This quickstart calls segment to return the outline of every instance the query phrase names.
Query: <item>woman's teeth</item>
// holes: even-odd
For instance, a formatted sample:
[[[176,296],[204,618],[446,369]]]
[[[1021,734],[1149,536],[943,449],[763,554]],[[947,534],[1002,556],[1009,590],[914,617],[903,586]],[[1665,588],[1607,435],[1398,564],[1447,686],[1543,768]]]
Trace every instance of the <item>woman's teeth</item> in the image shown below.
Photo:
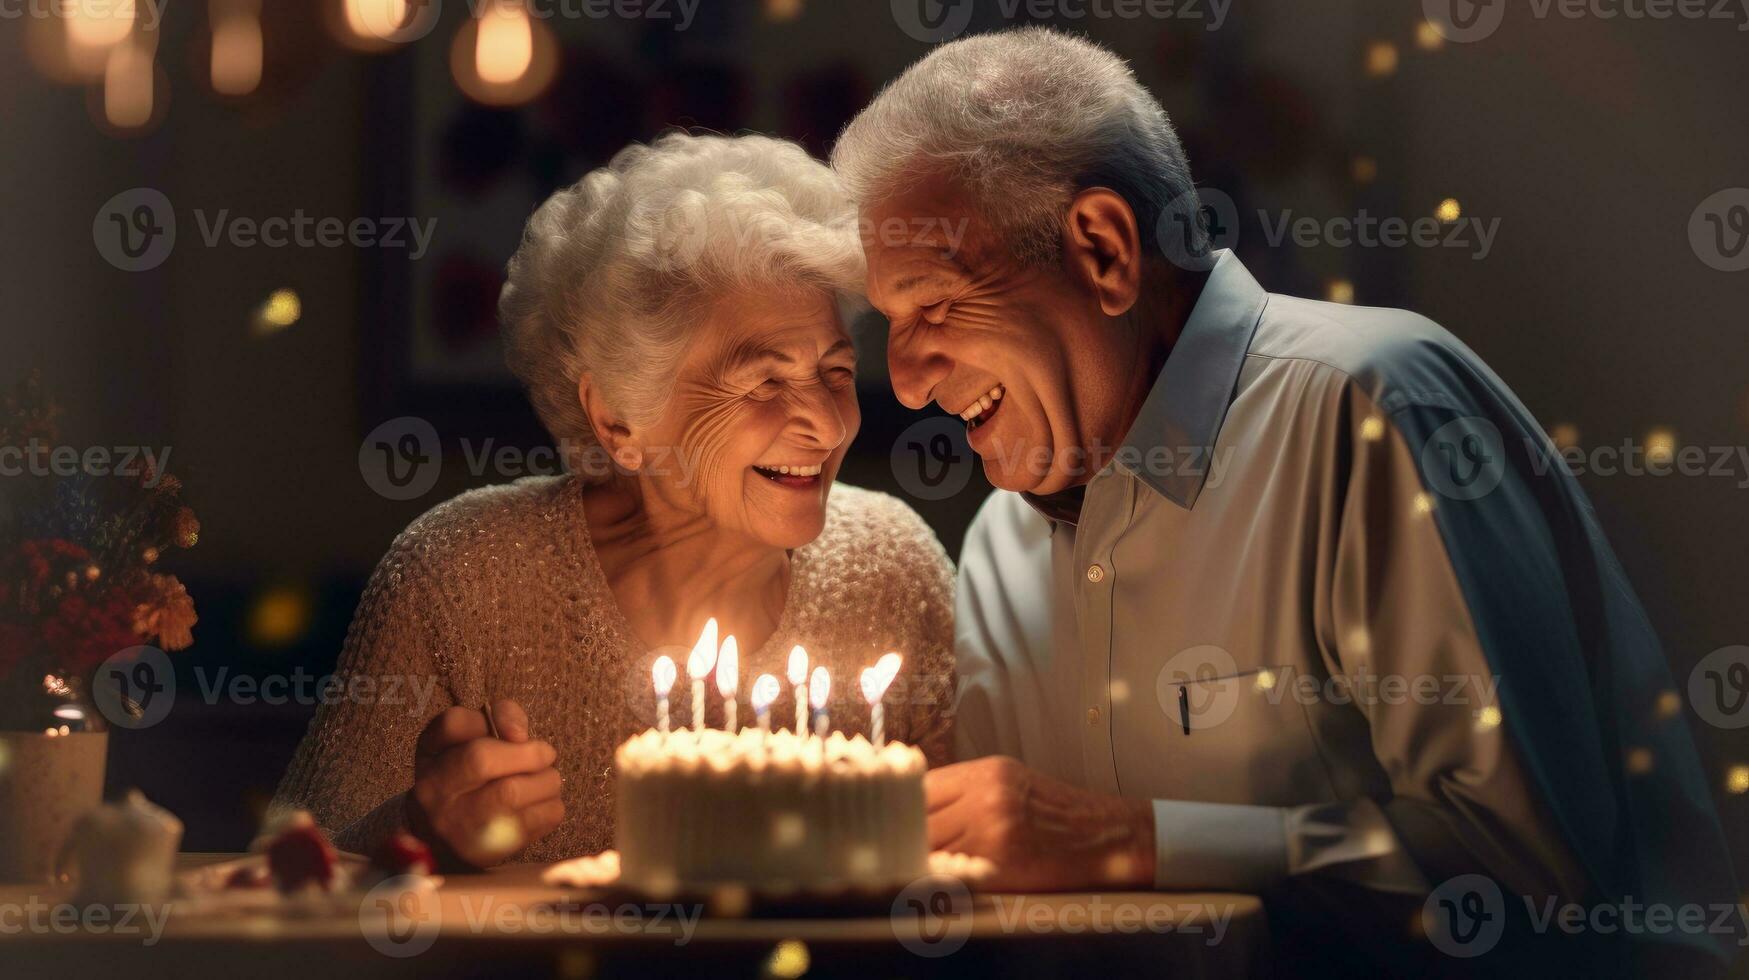
[[[779,475],[803,477],[819,476],[823,469],[823,465],[801,466],[757,466],[753,467],[766,475]]]
[[[1004,387],[999,384],[971,404],[959,414],[963,421],[974,428],[984,420],[986,416],[993,412],[996,403],[1000,401],[1005,391]]]

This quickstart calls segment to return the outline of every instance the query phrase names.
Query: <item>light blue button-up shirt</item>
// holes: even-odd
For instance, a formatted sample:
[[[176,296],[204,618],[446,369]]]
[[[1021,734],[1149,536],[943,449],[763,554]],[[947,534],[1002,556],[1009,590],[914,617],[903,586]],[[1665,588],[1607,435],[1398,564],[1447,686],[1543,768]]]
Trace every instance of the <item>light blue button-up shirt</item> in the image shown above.
[[[1474,354],[1433,322],[1404,311],[1338,306],[1265,293],[1234,256],[1224,252],[1116,459],[1075,492],[1046,500],[997,491],[968,531],[958,595],[959,755],[1011,754],[1048,774],[1103,792],[1155,800],[1159,887],[1266,891],[1290,875],[1329,875],[1387,891],[1416,894],[1458,873],[1487,872],[1514,893],[1578,900],[1734,901],[1725,847],[1685,723],[1658,703],[1673,686],[1656,640],[1582,493],[1527,410]],[[1658,939],[1721,944],[1729,938],[1687,935]]]

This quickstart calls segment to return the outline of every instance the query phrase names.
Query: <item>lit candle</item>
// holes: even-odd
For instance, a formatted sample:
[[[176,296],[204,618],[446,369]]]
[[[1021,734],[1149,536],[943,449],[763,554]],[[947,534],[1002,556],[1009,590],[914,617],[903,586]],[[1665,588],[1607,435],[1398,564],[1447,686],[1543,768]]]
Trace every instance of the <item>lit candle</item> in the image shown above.
[[[677,669],[673,660],[665,654],[658,657],[653,666],[652,673],[656,693],[657,703],[658,730],[666,734],[670,729],[669,707],[669,694],[677,676]]]
[[[829,694],[830,684],[828,672],[824,666],[816,666],[812,672],[808,687],[808,700],[814,711],[815,734],[823,739],[828,733],[828,713],[826,709]]]
[[[717,645],[718,626],[714,617],[708,620],[700,637],[689,655],[688,672],[692,680],[692,724],[695,732],[703,730],[705,713],[705,679],[711,672],[717,657]]]
[[[806,651],[801,645],[795,645],[790,652],[787,671],[787,677],[793,688],[795,703],[796,735],[801,736],[807,732],[807,708],[808,700],[806,686],[808,679],[808,656]]]
[[[763,733],[771,731],[770,718],[770,707],[777,698],[780,691],[780,684],[777,678],[770,674],[761,674],[754,683],[751,690],[751,699],[758,726]]]
[[[890,652],[881,657],[874,666],[863,670],[860,676],[860,685],[864,696],[871,704],[871,741],[877,746],[884,744],[884,695],[895,678],[902,664],[902,659],[899,654]]]
[[[718,690],[724,699],[725,729],[733,734],[737,728],[738,655],[738,647],[735,639],[731,634],[723,642],[716,666],[716,682]]]

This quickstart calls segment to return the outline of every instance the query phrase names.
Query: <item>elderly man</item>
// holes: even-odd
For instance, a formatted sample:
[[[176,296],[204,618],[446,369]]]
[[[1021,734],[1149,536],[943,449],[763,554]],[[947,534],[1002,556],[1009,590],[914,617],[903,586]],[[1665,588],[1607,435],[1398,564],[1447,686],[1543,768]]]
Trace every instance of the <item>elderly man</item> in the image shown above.
[[[1729,902],[1734,896],[1723,839],[1656,640],[1583,495],[1524,406],[1469,349],[1434,323],[1408,312],[1324,304],[1266,293],[1231,253],[1209,253],[1186,161],[1165,112],[1112,53],[1061,33],[1030,29],[971,37],[939,48],[906,71],[845,129],[832,159],[861,205],[871,302],[889,318],[891,379],[901,402],[960,414],[996,492],[969,529],[958,582],[959,762],[929,775],[931,844],[991,857],[1000,889],[1215,889],[1287,895],[1300,885],[1402,912],[1434,893],[1486,923],[1527,903]],[[1691,950],[1717,948],[1731,937],[1687,932],[1645,936]],[[1479,934],[1461,921],[1439,939],[1449,946]]]

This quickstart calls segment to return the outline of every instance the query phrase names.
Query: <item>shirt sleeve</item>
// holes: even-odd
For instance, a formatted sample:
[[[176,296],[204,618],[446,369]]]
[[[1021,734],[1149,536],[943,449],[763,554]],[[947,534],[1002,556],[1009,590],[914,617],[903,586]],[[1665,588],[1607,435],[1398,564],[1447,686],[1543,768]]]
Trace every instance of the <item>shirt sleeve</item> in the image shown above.
[[[305,808],[340,848],[366,853],[392,832],[406,828],[405,798],[413,783],[416,742],[428,720],[457,703],[448,678],[435,657],[444,636],[443,601],[403,536],[377,567],[360,600],[332,682],[274,797],[269,813]]]

